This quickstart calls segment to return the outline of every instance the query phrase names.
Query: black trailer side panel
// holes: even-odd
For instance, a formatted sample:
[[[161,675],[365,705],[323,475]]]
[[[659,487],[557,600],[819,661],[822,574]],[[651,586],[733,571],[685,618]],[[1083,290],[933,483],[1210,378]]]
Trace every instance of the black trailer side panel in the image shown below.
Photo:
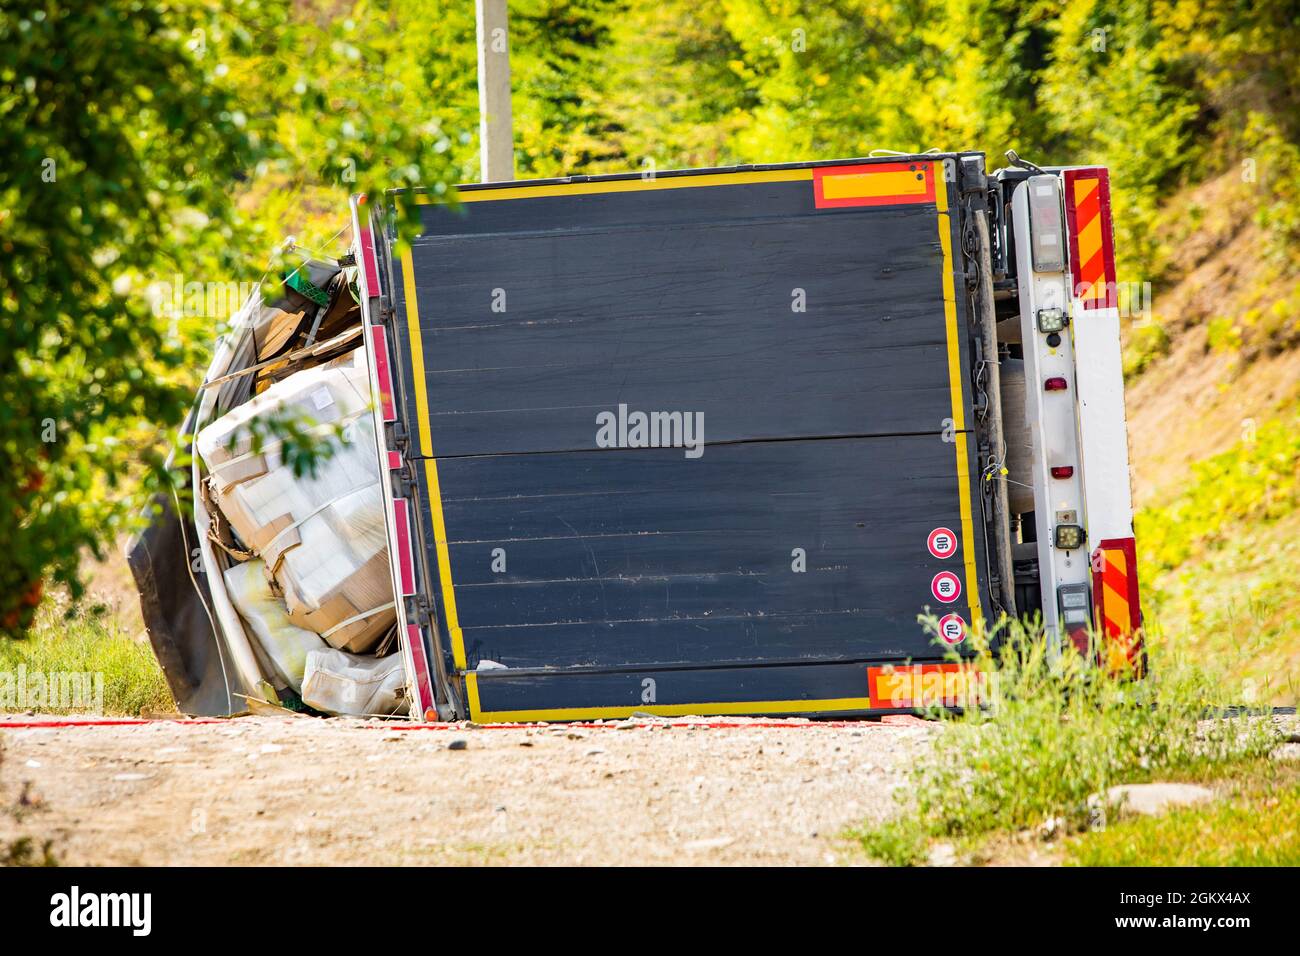
[[[732,171],[651,181],[612,179],[465,191],[462,209],[423,206],[424,235],[392,263],[394,343],[433,615],[450,670],[464,676],[472,716],[506,713],[513,719],[616,714],[646,677],[670,669],[687,699],[673,704],[720,712],[841,712],[866,708],[865,662],[937,659],[943,655],[915,621],[926,608],[973,621],[987,605],[971,426],[969,322],[954,262],[958,215],[939,163],[927,159]],[[637,412],[658,418],[675,447],[638,447]],[[959,544],[952,554],[935,557],[926,541],[936,528],[950,529]],[[935,596],[935,576],[947,571],[961,592]],[[862,197],[906,179],[905,195]],[[507,668],[473,672],[486,660]],[[843,692],[857,678],[861,694]]]
[[[935,436],[744,443],[712,447],[696,462],[671,449],[450,458],[437,464],[450,567],[454,569],[457,608],[469,668],[486,658],[514,668],[787,662],[868,657],[895,659],[932,657],[933,648],[915,619],[923,605],[940,606],[927,590],[932,576],[955,562],[936,560],[925,548],[933,526],[959,527],[952,447]],[[926,581],[921,601],[899,601],[920,579]],[[969,616],[968,600],[949,606]],[[899,513],[900,498],[916,510]]]

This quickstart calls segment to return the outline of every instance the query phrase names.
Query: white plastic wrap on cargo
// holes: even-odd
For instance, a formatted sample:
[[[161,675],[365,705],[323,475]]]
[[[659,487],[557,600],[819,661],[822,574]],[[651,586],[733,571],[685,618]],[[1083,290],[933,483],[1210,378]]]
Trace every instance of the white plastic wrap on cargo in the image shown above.
[[[230,598],[280,677],[300,695],[309,651],[325,649],[324,641],[315,633],[296,626],[290,621],[283,601],[272,593],[262,561],[254,559],[228,568],[223,575]]]
[[[343,362],[295,373],[202,430],[195,442],[210,472],[210,486],[220,510],[245,544],[264,559],[267,570],[284,597],[292,623],[322,635],[332,646],[358,653],[370,649],[394,621],[380,478],[364,360],[359,351]],[[279,441],[268,441],[254,454],[248,424],[253,418],[281,418],[302,415],[326,430],[342,426],[345,441],[333,441],[333,455],[317,464],[316,475],[295,476],[291,467],[281,461]]]
[[[405,675],[400,655],[396,654],[381,658],[356,656],[330,648],[324,648],[308,653],[301,697],[304,702],[315,709],[332,714],[358,716],[389,716],[405,712],[408,704],[403,697]]]

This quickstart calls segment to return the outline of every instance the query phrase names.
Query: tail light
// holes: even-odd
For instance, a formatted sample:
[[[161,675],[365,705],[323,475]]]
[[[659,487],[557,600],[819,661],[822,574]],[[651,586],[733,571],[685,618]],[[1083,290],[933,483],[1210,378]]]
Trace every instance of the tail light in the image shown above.
[[[1089,651],[1090,598],[1089,587],[1085,582],[1080,584],[1063,584],[1058,587],[1058,605],[1062,630],[1078,651],[1086,656]]]
[[[1065,269],[1065,240],[1061,212],[1060,180],[1055,174],[1032,176],[1027,182],[1028,190],[1032,268],[1036,273],[1059,273]]]

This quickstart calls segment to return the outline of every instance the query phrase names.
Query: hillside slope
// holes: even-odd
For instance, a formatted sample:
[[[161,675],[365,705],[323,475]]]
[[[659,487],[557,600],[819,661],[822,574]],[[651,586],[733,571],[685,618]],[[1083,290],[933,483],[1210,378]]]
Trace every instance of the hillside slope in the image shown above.
[[[1270,248],[1254,218],[1250,187],[1232,172],[1178,194],[1166,207],[1164,234],[1174,268],[1148,319],[1127,328],[1126,361],[1131,371],[1127,398],[1141,571],[1153,636],[1171,652],[1190,655],[1233,680],[1244,680],[1243,697],[1293,704],[1300,695],[1300,597],[1295,588],[1300,555],[1300,355],[1296,343],[1300,320],[1300,279]]]

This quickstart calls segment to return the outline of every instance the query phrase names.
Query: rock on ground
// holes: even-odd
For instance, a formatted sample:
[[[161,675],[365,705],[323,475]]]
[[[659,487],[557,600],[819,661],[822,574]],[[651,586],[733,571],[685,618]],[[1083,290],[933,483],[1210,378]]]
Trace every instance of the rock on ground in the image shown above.
[[[1159,815],[1172,808],[1204,802],[1214,798],[1214,792],[1206,787],[1183,783],[1153,782],[1155,783],[1121,785],[1108,788],[1106,796],[1107,805],[1125,812],[1146,815]]]

